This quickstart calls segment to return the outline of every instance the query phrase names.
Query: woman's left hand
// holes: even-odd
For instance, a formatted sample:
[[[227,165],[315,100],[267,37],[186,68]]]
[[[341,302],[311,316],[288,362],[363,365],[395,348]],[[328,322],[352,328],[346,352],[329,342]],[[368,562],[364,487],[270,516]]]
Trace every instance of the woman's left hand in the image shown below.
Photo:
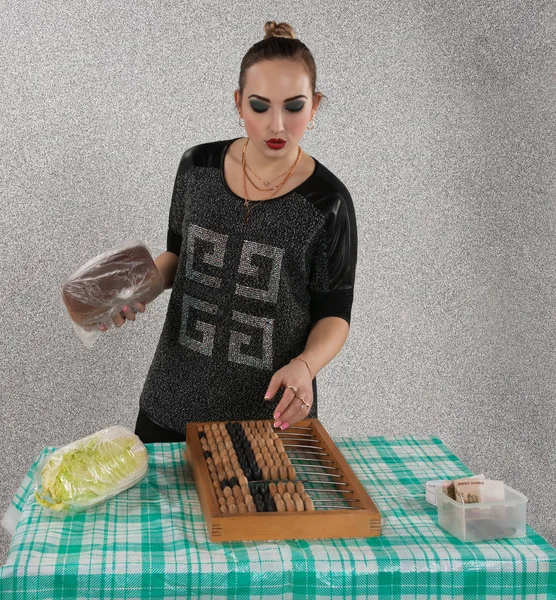
[[[274,412],[275,423],[273,427],[279,427],[283,430],[289,426],[306,418],[313,402],[313,393],[311,377],[304,362],[296,360],[283,367],[274,374],[271,380],[265,398],[266,402],[272,400],[280,388],[285,388],[283,395]]]

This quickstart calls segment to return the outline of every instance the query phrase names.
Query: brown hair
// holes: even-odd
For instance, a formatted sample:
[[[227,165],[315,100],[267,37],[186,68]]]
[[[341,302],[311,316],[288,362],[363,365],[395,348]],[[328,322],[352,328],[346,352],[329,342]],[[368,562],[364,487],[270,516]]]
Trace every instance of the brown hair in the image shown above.
[[[313,96],[327,97],[316,91],[316,65],[312,54],[305,44],[296,38],[294,31],[290,24],[283,22],[267,21],[264,26],[265,38],[251,46],[243,58],[240,66],[239,87],[239,94],[241,99],[245,85],[247,70],[256,63],[265,60],[283,59],[302,62],[310,77]]]

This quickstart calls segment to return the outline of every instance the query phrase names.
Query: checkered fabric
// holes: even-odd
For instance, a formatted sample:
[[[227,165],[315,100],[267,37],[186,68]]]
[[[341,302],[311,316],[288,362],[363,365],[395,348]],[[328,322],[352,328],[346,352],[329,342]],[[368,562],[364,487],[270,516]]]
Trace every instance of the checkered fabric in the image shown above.
[[[12,504],[22,514],[15,530],[6,564],[0,568],[0,595],[1,599],[64,598],[91,600],[106,598],[268,598],[283,599],[358,598],[424,599],[461,598],[556,598],[556,551],[528,526],[526,538],[475,543],[462,543],[437,526],[436,508],[425,502],[425,482],[432,479],[456,478],[473,474],[437,437],[335,438],[335,442],[382,513],[382,535],[376,538],[356,539],[210,543],[190,470],[184,457],[184,444],[149,444],[149,474],[140,484],[88,512],[65,518],[49,515],[33,500],[32,469],[55,448],[45,448],[28,473]]]

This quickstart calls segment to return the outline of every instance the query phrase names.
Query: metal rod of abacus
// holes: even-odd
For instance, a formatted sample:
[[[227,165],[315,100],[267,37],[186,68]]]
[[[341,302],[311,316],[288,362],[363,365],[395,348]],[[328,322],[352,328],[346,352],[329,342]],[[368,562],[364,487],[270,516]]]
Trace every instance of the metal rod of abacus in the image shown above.
[[[360,500],[358,499],[349,499],[345,498],[336,500],[327,498],[328,499],[321,499],[313,497],[311,497],[311,498],[315,504],[322,502],[325,502],[333,504],[344,505],[345,503],[354,502],[360,502]]]
[[[311,455],[319,456],[323,456],[330,457],[330,454],[324,452],[320,452],[313,450],[305,450],[304,452]],[[288,452],[288,456],[291,460],[292,457]],[[300,456],[302,457],[298,457],[301,459],[305,458],[304,456]],[[300,448],[297,446],[294,447],[298,450]],[[293,450],[289,452],[292,452],[296,450]]]
[[[307,448],[314,449],[322,450],[324,449],[320,446],[316,446],[307,444],[283,444],[284,448],[288,448],[303,449]]]
[[[300,470],[296,468],[296,473],[303,474],[311,475],[315,475],[323,477],[327,477],[342,478],[342,475],[332,473],[316,472],[312,471]]]
[[[293,463],[292,461],[292,464],[295,468],[297,470],[298,465],[302,466],[306,466],[325,469],[326,470],[331,470],[337,471],[341,470],[337,467],[333,467],[320,464],[316,464],[312,462],[297,462]]]
[[[335,509],[339,509],[338,505],[318,505],[320,506],[315,506],[315,510],[318,510],[324,508]],[[340,509],[345,510],[361,510],[361,507],[347,506],[342,506]]]
[[[306,457],[301,457],[289,456],[290,460],[293,464],[306,464],[308,465],[312,463],[326,463],[335,464],[333,460],[317,459],[310,458]],[[302,461],[300,460],[306,461],[310,461],[306,463],[299,463],[296,461]]]
[[[311,479],[310,478],[309,483],[314,484],[328,484],[338,486],[347,486],[350,484],[343,482],[338,482],[327,480],[329,481]],[[301,479],[300,480],[305,486],[305,480]]]
[[[318,493],[323,492],[332,492],[340,494],[349,494],[353,493],[352,490],[342,490],[334,488],[314,488],[306,487],[306,491],[309,492],[314,492]]]

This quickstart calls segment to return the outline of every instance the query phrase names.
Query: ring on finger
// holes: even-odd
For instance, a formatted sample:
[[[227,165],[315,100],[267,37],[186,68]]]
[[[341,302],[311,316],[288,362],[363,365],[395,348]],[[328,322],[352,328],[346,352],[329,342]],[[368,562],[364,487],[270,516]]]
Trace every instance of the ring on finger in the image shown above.
[[[292,390],[294,393],[294,395],[297,394],[298,389],[291,385],[288,385],[287,388]]]
[[[305,408],[309,410],[310,408],[309,404],[307,403],[305,398],[302,398],[298,396],[294,396],[300,400],[300,404],[299,407],[300,409]]]

